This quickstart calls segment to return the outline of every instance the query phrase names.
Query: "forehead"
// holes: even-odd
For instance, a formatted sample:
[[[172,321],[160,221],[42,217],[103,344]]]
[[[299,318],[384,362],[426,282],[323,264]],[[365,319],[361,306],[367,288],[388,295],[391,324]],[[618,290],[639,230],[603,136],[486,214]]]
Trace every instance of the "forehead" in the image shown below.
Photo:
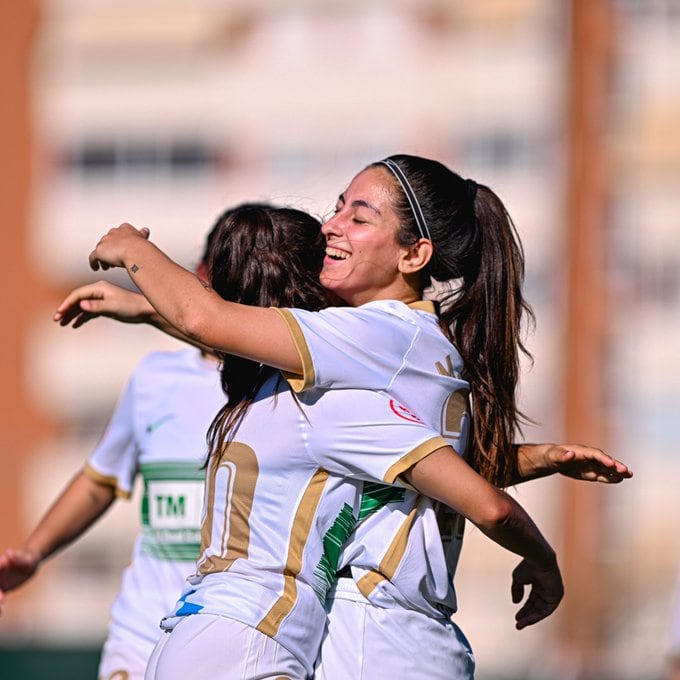
[[[379,208],[391,206],[392,199],[394,195],[395,187],[391,174],[387,168],[379,167],[370,167],[357,174],[342,195],[346,203],[357,201],[365,201]]]

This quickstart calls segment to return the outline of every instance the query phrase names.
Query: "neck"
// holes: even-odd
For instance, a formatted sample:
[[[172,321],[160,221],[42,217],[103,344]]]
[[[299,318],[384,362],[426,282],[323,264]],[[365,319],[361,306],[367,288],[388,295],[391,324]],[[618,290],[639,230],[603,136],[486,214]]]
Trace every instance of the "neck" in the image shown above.
[[[408,304],[415,302],[422,299],[422,292],[409,286],[399,286],[377,291],[367,291],[346,297],[344,300],[348,305],[356,307],[371,302],[381,300],[396,300]]]

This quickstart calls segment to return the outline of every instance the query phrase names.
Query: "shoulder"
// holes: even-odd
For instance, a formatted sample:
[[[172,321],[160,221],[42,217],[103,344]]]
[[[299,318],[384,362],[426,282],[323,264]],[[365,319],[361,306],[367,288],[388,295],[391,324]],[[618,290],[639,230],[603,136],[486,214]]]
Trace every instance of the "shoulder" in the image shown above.
[[[293,316],[297,320],[312,325],[316,323],[323,324],[330,324],[337,323],[361,325],[370,321],[397,325],[401,323],[417,324],[424,320],[436,323],[437,319],[431,303],[416,303],[410,306],[398,300],[378,300],[356,307],[330,307],[317,311],[311,311],[299,309],[287,309],[282,311]]]

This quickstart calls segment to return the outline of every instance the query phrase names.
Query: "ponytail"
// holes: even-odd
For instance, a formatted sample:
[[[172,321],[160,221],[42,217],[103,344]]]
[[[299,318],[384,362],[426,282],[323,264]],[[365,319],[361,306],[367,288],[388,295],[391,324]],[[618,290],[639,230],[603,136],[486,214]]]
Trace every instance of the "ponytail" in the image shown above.
[[[436,161],[413,156],[397,155],[389,158],[390,163],[397,164],[406,177],[428,226],[433,246],[433,255],[425,273],[445,285],[437,287],[441,309],[440,326],[461,354],[471,386],[473,442],[466,456],[473,468],[489,481],[500,487],[508,486],[516,477],[518,470],[517,450],[513,443],[525,418],[516,405],[516,394],[519,375],[520,351],[531,358],[521,338],[523,314],[533,321],[533,312],[523,296],[524,255],[515,227],[502,202],[492,190],[469,179],[464,179]],[[394,206],[401,225],[397,238],[401,245],[413,244],[420,236],[412,205],[401,190],[402,184],[394,182],[395,197]]]
[[[524,313],[533,321],[533,312],[523,296],[524,260],[523,252],[512,221],[501,201],[488,187],[478,185],[474,205],[475,221],[480,240],[478,266],[470,267],[461,279],[459,291],[443,296],[440,323],[461,354],[471,386],[474,446],[470,453],[470,464],[485,478],[500,487],[508,486],[517,476],[518,466],[516,450],[513,444],[525,418],[516,405],[516,391],[520,368],[519,352],[531,357],[522,340],[522,317]]]

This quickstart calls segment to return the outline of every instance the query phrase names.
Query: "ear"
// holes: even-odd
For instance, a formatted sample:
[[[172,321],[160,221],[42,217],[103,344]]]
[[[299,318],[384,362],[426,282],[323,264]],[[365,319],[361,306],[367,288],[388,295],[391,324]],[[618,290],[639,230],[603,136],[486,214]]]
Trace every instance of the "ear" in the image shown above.
[[[201,282],[205,284],[209,284],[209,275],[208,266],[205,262],[201,261],[196,268],[196,273],[197,277],[201,280]]]
[[[423,269],[429,262],[433,254],[433,247],[432,243],[429,239],[421,238],[418,241],[404,249],[399,261],[399,271],[405,275],[417,273]]]

